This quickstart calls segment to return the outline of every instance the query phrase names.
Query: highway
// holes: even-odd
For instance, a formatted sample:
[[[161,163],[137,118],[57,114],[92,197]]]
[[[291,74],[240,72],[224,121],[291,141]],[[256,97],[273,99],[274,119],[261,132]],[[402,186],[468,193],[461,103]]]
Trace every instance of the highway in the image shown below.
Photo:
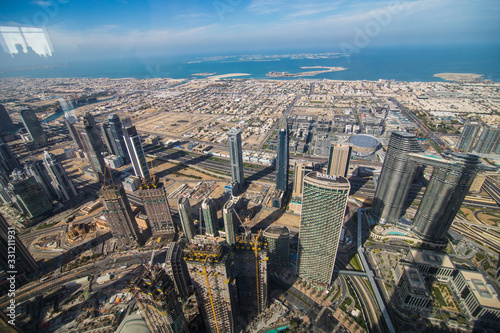
[[[354,290],[362,308],[365,316],[368,332],[379,333],[384,333],[386,332],[384,324],[380,322],[380,318],[382,318],[379,308],[375,306],[376,302],[372,293],[363,280],[363,278],[354,276],[349,276],[348,278],[350,283]]]
[[[86,265],[72,270],[72,271],[50,278],[47,280],[42,282],[38,280],[30,283],[22,287],[17,290],[15,299],[18,304],[30,298],[61,286],[69,281],[94,274],[98,274],[104,271],[126,265],[129,266],[139,264],[141,263],[141,259],[134,257],[134,255],[124,255],[117,258],[114,258],[109,256],[97,262]],[[141,253],[135,255],[146,260],[150,259],[152,251],[149,251]],[[7,305],[11,298],[5,296],[0,299],[0,307],[3,308]],[[155,258],[163,251],[159,252],[155,252]]]
[[[500,206],[500,183],[492,178],[490,177],[486,177],[482,187]]]
[[[408,119],[416,124],[422,129],[426,136],[428,140],[432,141],[432,142],[435,146],[439,147],[444,150],[447,146],[443,140],[434,134],[434,132],[428,129],[426,125],[424,124],[404,106],[398,101],[395,98],[391,97],[387,98],[399,107],[398,108],[402,111],[402,112]]]

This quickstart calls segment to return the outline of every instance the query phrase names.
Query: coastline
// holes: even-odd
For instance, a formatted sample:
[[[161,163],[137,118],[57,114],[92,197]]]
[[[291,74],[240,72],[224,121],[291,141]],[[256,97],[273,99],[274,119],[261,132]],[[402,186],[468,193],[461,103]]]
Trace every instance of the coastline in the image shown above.
[[[433,75],[433,77],[437,77],[447,81],[456,82],[476,82],[481,81],[484,79],[484,75],[480,74],[470,73],[438,73]]]

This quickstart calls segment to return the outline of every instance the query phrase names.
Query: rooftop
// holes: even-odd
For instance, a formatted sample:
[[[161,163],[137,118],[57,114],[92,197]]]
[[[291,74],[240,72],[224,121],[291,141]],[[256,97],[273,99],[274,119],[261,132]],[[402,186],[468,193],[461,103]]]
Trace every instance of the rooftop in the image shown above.
[[[340,176],[332,176],[315,171],[307,174],[304,178],[304,182],[320,187],[324,188],[333,189],[349,189],[350,185],[349,181],[344,177]]]
[[[279,225],[272,225],[270,226],[264,230],[263,235],[265,237],[271,238],[288,237],[290,236],[290,232],[288,227]]]
[[[427,265],[435,267],[450,268],[454,269],[456,267],[450,259],[448,255],[431,251],[426,250],[410,249],[415,264],[420,264]]]
[[[478,272],[465,270],[460,270],[459,272],[464,278],[471,291],[474,295],[478,302],[482,307],[487,307],[496,309],[500,309],[500,300],[496,291],[488,282],[482,274]]]

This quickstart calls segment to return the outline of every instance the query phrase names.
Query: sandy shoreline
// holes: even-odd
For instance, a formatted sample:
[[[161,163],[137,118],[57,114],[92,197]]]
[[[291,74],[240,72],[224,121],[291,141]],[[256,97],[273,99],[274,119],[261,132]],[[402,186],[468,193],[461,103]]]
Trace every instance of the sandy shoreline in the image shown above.
[[[230,74],[216,75],[212,76],[208,76],[207,79],[214,80],[216,80],[224,78],[236,77],[243,76],[248,76],[252,74],[244,73],[228,73]]]
[[[433,75],[434,77],[438,77],[448,81],[463,82],[470,82],[477,81],[483,78],[483,75],[479,74],[469,73],[438,73]]]

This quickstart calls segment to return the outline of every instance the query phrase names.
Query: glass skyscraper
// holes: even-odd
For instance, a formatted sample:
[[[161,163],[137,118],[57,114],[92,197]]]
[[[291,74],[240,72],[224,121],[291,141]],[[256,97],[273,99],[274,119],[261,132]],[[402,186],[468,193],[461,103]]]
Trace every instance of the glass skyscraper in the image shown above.
[[[241,132],[234,128],[229,131],[228,136],[230,158],[231,174],[233,183],[236,183],[237,187],[237,191],[240,191],[244,183],[243,162],[242,153],[242,149]]]
[[[127,153],[127,149],[124,141],[123,134],[122,124],[118,115],[114,114],[108,116],[109,127],[109,131],[111,135],[110,141],[113,149],[113,153],[118,156],[122,157],[125,164],[129,162],[129,157]]]
[[[194,238],[195,234],[195,230],[193,218],[191,212],[191,208],[189,200],[187,197],[179,197],[178,202],[178,210],[182,227],[184,233],[184,237],[186,237],[189,242]]]
[[[276,189],[285,192],[287,192],[289,173],[288,175],[289,167],[289,138],[287,125],[286,118],[283,118],[280,125],[280,129],[278,133],[277,163],[276,168]]]
[[[151,178],[145,154],[143,150],[142,145],[139,134],[138,134],[134,125],[129,127],[125,128],[124,135],[124,139],[133,168],[136,176],[141,178],[147,181]]]
[[[455,153],[451,153],[448,160],[444,160],[439,164],[434,166],[434,170],[423,197],[414,218],[413,225],[414,232],[425,241],[436,242],[442,242],[462,204],[476,175],[480,168],[480,163],[479,156],[470,154]]]
[[[349,181],[343,176],[332,176],[315,172],[310,172],[304,178],[304,184],[301,219],[300,224],[297,266],[297,273],[300,277],[322,285],[329,285],[331,282],[341,231],[343,225],[350,185]]]
[[[415,135],[403,132],[393,132],[391,135],[386,155],[380,176],[378,182],[371,211],[372,216],[378,221],[382,223],[388,222],[393,223],[398,222],[409,191],[415,170],[415,166],[408,163],[409,153],[421,153],[423,151]]]
[[[218,226],[217,209],[216,202],[211,197],[207,197],[202,203],[201,208],[203,219],[205,226],[206,230],[206,234],[212,236],[217,235],[218,231]]]

